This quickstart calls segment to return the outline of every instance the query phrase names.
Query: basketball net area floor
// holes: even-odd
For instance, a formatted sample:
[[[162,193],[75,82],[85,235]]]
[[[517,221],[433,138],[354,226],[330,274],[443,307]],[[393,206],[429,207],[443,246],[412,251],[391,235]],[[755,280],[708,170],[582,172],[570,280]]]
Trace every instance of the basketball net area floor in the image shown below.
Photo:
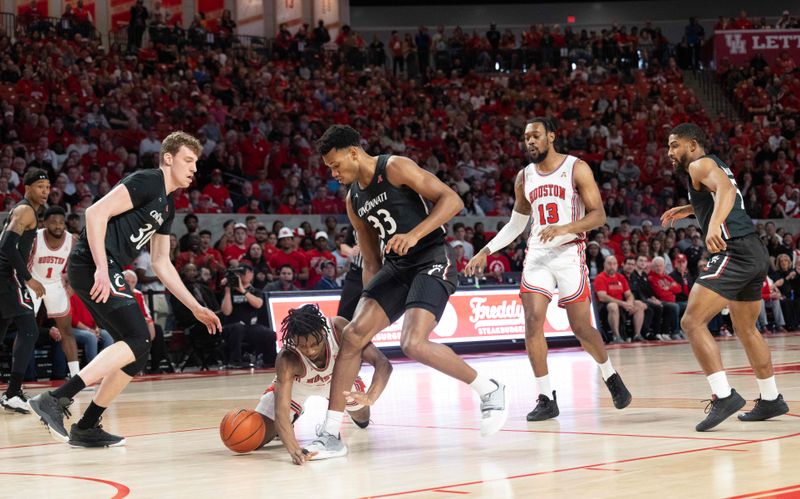
[[[345,458],[294,465],[279,441],[251,454],[233,455],[220,441],[218,425],[225,412],[238,407],[252,408],[275,374],[267,372],[199,373],[143,378],[129,387],[104,416],[104,428],[127,437],[127,447],[108,449],[76,449],[54,441],[34,416],[0,413],[0,497],[105,498],[303,497],[328,498],[391,497],[427,498],[466,497],[498,498],[585,497],[800,497],[800,334],[769,337],[778,384],[792,412],[769,422],[743,423],[732,417],[712,432],[696,433],[693,426],[702,419],[709,388],[686,342],[621,345],[609,348],[610,357],[633,394],[633,403],[623,411],[614,409],[595,362],[580,349],[552,350],[548,363],[561,414],[556,420],[528,424],[524,416],[533,408],[537,394],[525,352],[466,356],[475,368],[505,382],[511,414],[504,429],[492,437],[480,438],[478,399],[468,387],[415,362],[396,362],[392,379],[372,412],[372,423],[364,431],[347,422],[342,430],[351,453]],[[759,394],[742,347],[731,338],[719,342],[732,386],[751,402]],[[326,402],[315,398],[295,425],[301,442],[311,442],[316,424],[323,421]],[[70,423],[74,423],[93,395],[84,391],[77,397]],[[28,383],[25,387],[31,395],[41,391]],[[372,372],[364,367],[361,374],[368,381]]]

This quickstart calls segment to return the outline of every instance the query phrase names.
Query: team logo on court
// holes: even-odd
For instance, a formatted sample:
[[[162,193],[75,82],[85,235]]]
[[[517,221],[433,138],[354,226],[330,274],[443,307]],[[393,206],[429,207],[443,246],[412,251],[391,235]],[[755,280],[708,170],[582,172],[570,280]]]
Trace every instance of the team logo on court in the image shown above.
[[[730,51],[730,55],[737,54],[745,54],[747,51],[747,46],[746,41],[741,34],[738,33],[734,34],[725,34],[725,40],[726,44]]]

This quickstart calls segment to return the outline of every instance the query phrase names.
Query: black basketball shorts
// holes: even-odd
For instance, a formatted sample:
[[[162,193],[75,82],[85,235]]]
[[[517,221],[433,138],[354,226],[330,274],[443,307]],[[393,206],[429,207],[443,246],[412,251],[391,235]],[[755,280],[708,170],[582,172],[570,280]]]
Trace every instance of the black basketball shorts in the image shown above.
[[[68,268],[68,276],[69,282],[74,291],[87,307],[98,326],[108,331],[115,341],[122,341],[133,338],[149,340],[149,332],[144,316],[138,308],[138,304],[122,273],[122,269],[115,259],[108,257],[108,269],[111,286],[111,292],[106,303],[99,303],[91,298],[90,292],[94,284],[94,274],[96,269],[89,250],[74,250],[70,256]],[[138,313],[121,313],[121,308],[134,305]]]
[[[357,305],[362,294],[363,288],[362,273],[360,269],[356,271],[350,270],[346,275],[343,284],[341,292],[337,315],[346,319],[351,322]]]
[[[703,286],[732,301],[758,301],[762,300],[761,291],[769,266],[769,258],[767,250],[756,234],[751,234],[743,237],[726,241],[727,247],[725,251],[711,255],[708,263],[698,276],[696,283]]]
[[[362,295],[376,300],[386,313],[391,323],[396,321],[408,308],[422,308],[433,313],[437,321],[441,318],[450,296],[454,293],[457,285],[457,269],[453,250],[449,243],[430,247],[408,258],[387,259],[381,269],[372,279],[364,291]]]
[[[0,315],[4,319],[10,319],[24,315],[34,315],[34,305],[27,287],[25,283],[20,283],[14,275],[7,279],[0,279]]]

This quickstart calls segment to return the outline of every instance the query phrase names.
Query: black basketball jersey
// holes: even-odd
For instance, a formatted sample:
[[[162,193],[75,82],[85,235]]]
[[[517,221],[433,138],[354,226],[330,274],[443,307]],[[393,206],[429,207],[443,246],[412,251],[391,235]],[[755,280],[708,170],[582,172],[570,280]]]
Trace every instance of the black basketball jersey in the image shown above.
[[[722,238],[727,240],[744,236],[754,233],[752,221],[745,210],[742,195],[738,188],[734,175],[725,163],[716,156],[710,154],[705,156],[715,161],[717,165],[727,176],[736,189],[736,197],[733,207],[721,226]],[[715,193],[709,191],[695,190],[690,178],[688,192],[690,201],[696,216],[701,225],[703,233],[707,234],[710,219],[714,209],[715,199]]]
[[[353,182],[349,191],[352,208],[357,217],[377,230],[382,249],[395,233],[409,233],[429,215],[428,207],[420,194],[407,187],[396,187],[387,180],[386,167],[390,155],[379,155],[374,175],[370,184],[363,191],[357,182]],[[441,227],[434,230],[419,241],[404,257],[410,257],[432,246],[445,244],[445,229]],[[394,251],[386,255],[387,260],[401,258]]]
[[[108,223],[105,242],[107,255],[114,258],[123,267],[132,263],[154,234],[169,235],[174,217],[174,207],[173,194],[166,195],[163,171],[159,168],[138,171],[122,179],[121,183],[127,188],[133,205],[132,209],[114,217]],[[76,246],[76,250],[89,250],[85,227]]]
[[[26,230],[21,234],[18,242],[17,247],[24,261],[28,262],[37,231],[37,226],[32,229]],[[15,271],[13,265],[6,255],[0,252],[0,279],[6,280],[15,276]],[[26,205],[33,208],[27,198],[23,198],[20,202],[15,205],[14,209],[22,205]],[[11,211],[5,221],[3,227],[3,232],[5,231],[11,219]]]

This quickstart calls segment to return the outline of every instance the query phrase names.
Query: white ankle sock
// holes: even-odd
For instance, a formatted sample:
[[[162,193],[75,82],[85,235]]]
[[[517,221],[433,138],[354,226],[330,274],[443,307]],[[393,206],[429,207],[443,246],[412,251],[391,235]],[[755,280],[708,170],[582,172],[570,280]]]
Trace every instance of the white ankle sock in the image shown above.
[[[604,381],[608,380],[612,375],[616,373],[616,372],[612,365],[610,358],[609,358],[603,363],[597,363],[601,371]]]
[[[725,371],[718,371],[706,377],[711,387],[712,393],[719,398],[725,398],[731,395],[731,388],[728,382]]]
[[[494,391],[498,389],[498,385],[486,376],[479,373],[476,377],[474,381],[469,384],[469,385],[478,395],[483,396]]]
[[[328,410],[326,416],[324,427],[325,431],[330,434],[338,436],[340,433],[340,428],[342,423],[343,417],[343,412],[335,411]]]
[[[80,370],[78,361],[71,361],[67,363],[68,365],[70,376],[74,377],[78,374]]]
[[[770,401],[776,400],[779,394],[776,383],[774,375],[770,377],[765,379],[756,379],[759,388],[761,400]]]
[[[536,377],[535,379],[538,385],[539,393],[544,395],[549,398],[552,398],[552,390],[549,378],[549,373],[541,377]]]

